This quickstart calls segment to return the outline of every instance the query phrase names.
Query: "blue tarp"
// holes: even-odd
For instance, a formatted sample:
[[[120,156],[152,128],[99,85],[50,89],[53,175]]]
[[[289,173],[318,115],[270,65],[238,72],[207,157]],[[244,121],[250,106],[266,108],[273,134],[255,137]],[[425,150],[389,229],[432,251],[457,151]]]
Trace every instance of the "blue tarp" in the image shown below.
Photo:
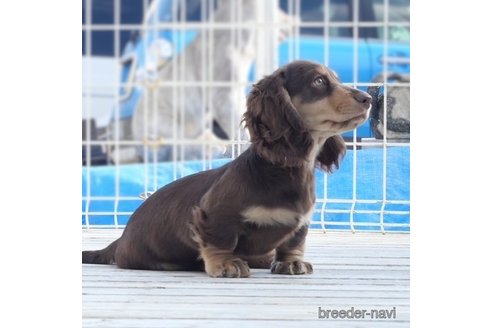
[[[120,165],[118,169],[114,166],[90,167],[90,196],[114,197],[116,193],[115,180],[119,180],[119,197],[138,197],[145,189],[145,176],[148,176],[147,182],[148,190],[152,190],[156,179],[158,188],[172,181],[175,171],[179,177],[195,173],[203,169],[203,161],[194,161],[181,164],[165,163],[136,164]],[[374,223],[379,224],[383,195],[383,148],[368,148],[356,150],[356,171],[355,198],[359,200],[376,201],[372,203],[356,203],[353,216],[356,230],[379,230],[380,226],[364,226],[363,223]],[[333,202],[332,200],[352,201],[353,197],[353,164],[354,154],[353,150],[348,150],[339,170],[329,175],[325,193],[330,201],[326,204],[324,218],[326,229],[349,229],[350,213],[335,213],[339,210],[349,210],[353,207],[351,202]],[[409,201],[410,194],[409,147],[387,147],[386,182],[386,200],[391,201]],[[142,200],[120,200],[116,205],[114,200],[91,200],[88,207],[90,225],[111,225],[115,223],[114,215],[92,215],[91,212],[132,212],[141,204]],[[385,204],[384,211],[395,211],[401,214],[384,213],[384,222],[386,231],[410,231],[408,226],[410,218],[407,212],[411,209],[409,204]],[[82,224],[85,224],[86,199],[88,199],[87,167],[84,167],[82,173],[83,194],[85,198],[82,202]],[[325,197],[324,172],[316,170],[316,191],[318,200]],[[312,221],[312,228],[321,228],[320,219],[320,211],[315,211]],[[118,224],[125,224],[129,218],[129,214],[117,214]],[[229,159],[218,159],[212,161],[212,167],[218,167],[229,161]],[[378,213],[356,213],[361,210],[367,210],[378,211]],[[402,227],[390,226],[393,223],[406,224]],[[316,203],[316,209],[320,210],[324,204]],[[338,221],[337,225],[329,224]]]

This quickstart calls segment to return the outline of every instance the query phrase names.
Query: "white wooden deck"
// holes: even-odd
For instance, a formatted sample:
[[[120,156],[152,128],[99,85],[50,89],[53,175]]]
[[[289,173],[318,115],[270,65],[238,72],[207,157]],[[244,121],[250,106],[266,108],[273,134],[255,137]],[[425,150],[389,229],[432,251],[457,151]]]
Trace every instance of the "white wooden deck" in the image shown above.
[[[83,327],[247,327],[303,327],[318,326],[341,327],[409,327],[409,234],[352,233],[348,232],[329,233],[309,232],[306,259],[314,265],[314,274],[295,276],[273,275],[267,270],[253,269],[251,278],[238,279],[210,278],[203,273],[183,272],[163,272],[119,269],[115,266],[105,265],[83,265],[82,275]],[[319,306],[324,310],[349,310],[396,309],[396,319],[323,319],[318,319]],[[84,250],[101,249],[121,235],[122,230],[91,230],[82,231]]]

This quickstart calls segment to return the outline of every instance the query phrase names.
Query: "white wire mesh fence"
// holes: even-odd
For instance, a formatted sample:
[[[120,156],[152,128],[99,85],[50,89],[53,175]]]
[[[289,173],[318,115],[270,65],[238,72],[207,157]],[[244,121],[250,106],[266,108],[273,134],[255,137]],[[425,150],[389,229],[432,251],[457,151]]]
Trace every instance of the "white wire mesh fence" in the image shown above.
[[[247,136],[240,124],[241,116],[245,109],[245,98],[252,83],[286,63],[299,59],[316,61],[334,69],[344,83],[369,91],[374,99],[371,119],[363,126],[344,136],[349,150],[339,171],[331,175],[316,171],[317,200],[311,228],[329,230],[408,232],[410,207],[409,196],[409,71],[409,0],[403,0],[165,0],[83,0],[83,170],[82,227],[123,227],[132,213],[147,194],[182,176],[221,165],[238,156],[248,145]]]

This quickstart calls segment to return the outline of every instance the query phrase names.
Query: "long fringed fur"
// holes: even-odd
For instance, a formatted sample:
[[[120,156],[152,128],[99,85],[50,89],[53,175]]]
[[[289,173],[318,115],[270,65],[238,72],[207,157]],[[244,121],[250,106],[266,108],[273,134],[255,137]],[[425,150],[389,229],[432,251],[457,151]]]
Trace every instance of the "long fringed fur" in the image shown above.
[[[243,119],[250,133],[252,145],[256,152],[261,156],[272,163],[284,166],[299,166],[303,164],[313,144],[312,138],[302,119],[291,102],[289,94],[283,85],[282,73],[278,71],[254,85],[247,101],[247,109]]]
[[[336,135],[327,139],[323,145],[316,159],[316,166],[323,170],[327,172],[333,172],[334,170],[339,168],[341,162],[346,152],[346,148],[345,143],[342,137],[338,135]]]

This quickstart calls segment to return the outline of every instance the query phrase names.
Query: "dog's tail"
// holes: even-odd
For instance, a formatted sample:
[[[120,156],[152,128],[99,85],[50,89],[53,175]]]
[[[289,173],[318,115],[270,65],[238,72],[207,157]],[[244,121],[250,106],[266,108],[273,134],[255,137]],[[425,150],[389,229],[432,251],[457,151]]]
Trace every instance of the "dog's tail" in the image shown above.
[[[105,248],[101,250],[91,251],[82,251],[82,263],[97,264],[111,264],[115,263],[115,252],[118,245],[118,239]]]

